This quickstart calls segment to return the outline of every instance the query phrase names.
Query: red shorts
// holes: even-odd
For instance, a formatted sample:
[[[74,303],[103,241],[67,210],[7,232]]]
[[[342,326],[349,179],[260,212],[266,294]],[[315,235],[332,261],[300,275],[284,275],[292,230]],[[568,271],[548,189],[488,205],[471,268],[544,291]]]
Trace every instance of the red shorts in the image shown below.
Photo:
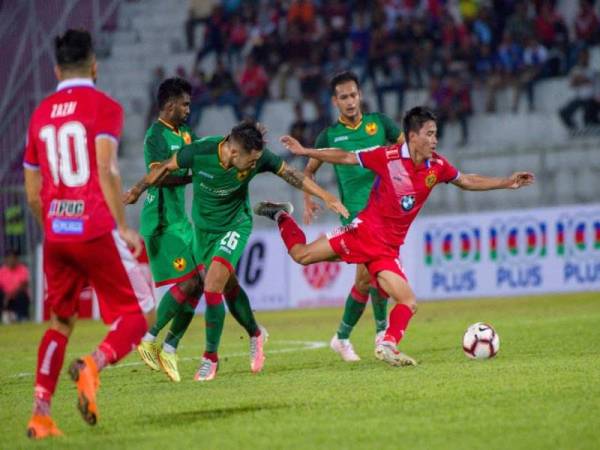
[[[386,245],[374,237],[374,233],[371,231],[366,223],[357,219],[350,224],[338,228],[327,234],[327,237],[331,246],[334,251],[344,262],[356,264],[364,264],[372,277],[376,282],[376,274],[382,271],[387,270],[397,274],[407,281],[407,279],[399,259],[399,251],[398,247]]]
[[[43,263],[47,286],[47,296],[46,301],[51,310],[59,317],[66,318],[73,316],[78,312],[80,292],[84,287],[91,285],[97,293],[101,317],[105,323],[110,324],[122,315],[150,311],[154,306],[154,298],[151,286],[131,252],[116,230],[91,240],[79,242],[60,242],[44,241]]]

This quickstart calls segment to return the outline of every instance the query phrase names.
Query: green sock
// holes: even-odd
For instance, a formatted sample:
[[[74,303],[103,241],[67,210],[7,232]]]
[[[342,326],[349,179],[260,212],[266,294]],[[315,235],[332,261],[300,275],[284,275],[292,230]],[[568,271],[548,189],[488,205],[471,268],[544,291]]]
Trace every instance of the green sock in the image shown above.
[[[369,290],[373,311],[374,318],[376,326],[376,332],[384,331],[387,327],[387,303],[388,299],[380,294],[377,288],[371,287]]]
[[[358,301],[352,296],[355,290],[354,288],[348,296],[345,305],[343,317],[337,332],[338,339],[348,339],[354,327],[362,315],[365,309],[366,303]]]
[[[240,285],[234,298],[232,295],[226,295],[225,298],[229,311],[238,323],[248,332],[249,336],[254,336],[258,330],[258,325],[253,314],[247,294]]]
[[[194,317],[195,310],[190,303],[186,302],[173,318],[170,329],[165,338],[165,342],[175,348],[177,348],[180,340],[187,330]]]
[[[167,291],[162,298],[159,304],[157,311],[157,318],[155,324],[151,328],[149,332],[154,336],[157,336],[158,334],[167,324],[175,315],[182,307],[182,304],[178,303],[172,295],[170,291]]]
[[[223,302],[221,302],[215,305],[207,305],[205,315],[205,320],[206,348],[206,352],[211,353],[216,353],[218,349],[223,329],[225,316],[225,306]]]

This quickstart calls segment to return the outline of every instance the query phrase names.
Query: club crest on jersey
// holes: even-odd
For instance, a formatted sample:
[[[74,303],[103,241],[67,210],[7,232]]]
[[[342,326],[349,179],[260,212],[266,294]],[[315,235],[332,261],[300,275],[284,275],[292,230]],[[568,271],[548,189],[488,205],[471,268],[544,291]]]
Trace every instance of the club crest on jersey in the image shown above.
[[[236,175],[237,180],[240,181],[245,180],[243,179],[247,178],[250,173],[250,170],[246,170],[242,171],[239,171]]]
[[[182,135],[183,140],[185,145],[187,145],[191,144],[192,141],[191,136],[188,132],[183,132]]]
[[[181,272],[182,271],[186,269],[187,263],[185,259],[186,258],[180,257],[173,259],[173,266],[176,270]]]
[[[367,133],[367,134],[372,135],[376,134],[378,129],[377,126],[377,124],[373,122],[372,122],[365,124],[365,129]]]
[[[425,179],[425,184],[430,190],[437,182],[437,177],[435,173],[434,172],[430,172]]]
[[[413,209],[416,200],[414,195],[404,195],[401,200],[401,206],[404,211],[407,212]]]

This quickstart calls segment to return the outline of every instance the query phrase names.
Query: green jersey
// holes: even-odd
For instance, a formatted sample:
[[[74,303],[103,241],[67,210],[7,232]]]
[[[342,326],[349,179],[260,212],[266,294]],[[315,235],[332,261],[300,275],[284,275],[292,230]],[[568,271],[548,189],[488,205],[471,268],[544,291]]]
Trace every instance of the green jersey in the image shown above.
[[[185,208],[185,185],[170,187],[149,187],[147,193],[141,214],[141,234],[148,236],[160,234],[167,232],[177,232],[190,227]],[[144,142],[144,156],[146,169],[148,173],[153,165],[168,159],[177,151],[197,138],[187,125],[183,125],[177,130],[159,119],[147,131]],[[186,168],[171,173],[176,176],[185,176],[189,172]]]
[[[192,178],[194,193],[192,216],[194,224],[198,229],[213,232],[226,231],[233,226],[246,222],[252,223],[252,212],[250,207],[248,190],[249,182],[256,174],[268,171],[276,174],[280,172],[283,167],[283,160],[266,148],[253,169],[240,172],[234,167],[224,168],[220,160],[221,147],[225,138],[221,136],[207,136],[185,147],[177,153],[177,161],[179,168],[192,168]]]
[[[352,152],[362,149],[384,145],[396,142],[400,134],[400,128],[388,117],[379,113],[364,114],[360,123],[356,126],[352,127],[340,121],[322,131],[318,136],[315,143],[315,148],[339,148]],[[352,218],[365,207],[368,199],[375,176],[372,171],[359,166],[347,165],[334,165],[340,198],[342,202],[349,211]]]

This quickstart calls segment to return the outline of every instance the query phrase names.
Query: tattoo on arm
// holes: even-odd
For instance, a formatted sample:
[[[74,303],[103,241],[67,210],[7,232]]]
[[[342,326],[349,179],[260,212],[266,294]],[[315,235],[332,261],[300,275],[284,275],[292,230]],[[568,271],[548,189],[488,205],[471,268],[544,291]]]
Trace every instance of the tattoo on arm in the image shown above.
[[[298,189],[302,189],[303,183],[306,176],[298,170],[292,167],[286,165],[280,176],[283,179],[289,184]]]

